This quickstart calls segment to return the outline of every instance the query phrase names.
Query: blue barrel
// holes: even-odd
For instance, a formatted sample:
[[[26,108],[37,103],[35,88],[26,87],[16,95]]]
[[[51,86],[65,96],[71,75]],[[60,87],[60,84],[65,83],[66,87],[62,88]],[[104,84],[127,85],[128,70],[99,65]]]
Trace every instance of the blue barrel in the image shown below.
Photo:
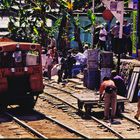
[[[83,78],[83,84],[86,88],[87,86],[87,79],[88,77],[87,68],[84,68],[83,73],[84,77]]]
[[[88,70],[87,73],[88,74],[87,79],[87,88],[94,90],[99,90],[100,82],[100,71],[98,70]]]

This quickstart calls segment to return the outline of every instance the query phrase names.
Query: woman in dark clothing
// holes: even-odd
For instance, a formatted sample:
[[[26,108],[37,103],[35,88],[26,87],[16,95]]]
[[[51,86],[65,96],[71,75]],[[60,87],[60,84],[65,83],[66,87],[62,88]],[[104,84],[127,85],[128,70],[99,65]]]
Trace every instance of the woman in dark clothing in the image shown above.
[[[66,60],[61,53],[60,55],[59,53],[58,61],[59,67],[60,65],[58,72],[58,83],[64,81],[62,80],[63,78],[63,74],[67,72],[65,72],[67,69],[67,64]]]
[[[71,55],[71,52],[68,52],[66,62],[67,60],[66,64],[67,62],[67,70],[65,71],[66,73],[65,74],[65,78],[72,78],[72,70],[73,66],[76,62],[75,58]]]

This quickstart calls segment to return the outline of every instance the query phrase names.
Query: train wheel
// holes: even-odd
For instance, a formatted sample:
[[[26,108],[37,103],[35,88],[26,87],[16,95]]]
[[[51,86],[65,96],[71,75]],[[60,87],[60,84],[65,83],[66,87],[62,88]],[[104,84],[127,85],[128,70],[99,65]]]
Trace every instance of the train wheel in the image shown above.
[[[32,96],[29,98],[28,98],[21,103],[23,104],[20,104],[20,107],[25,110],[32,110],[33,109],[35,104],[34,99],[34,97]]]

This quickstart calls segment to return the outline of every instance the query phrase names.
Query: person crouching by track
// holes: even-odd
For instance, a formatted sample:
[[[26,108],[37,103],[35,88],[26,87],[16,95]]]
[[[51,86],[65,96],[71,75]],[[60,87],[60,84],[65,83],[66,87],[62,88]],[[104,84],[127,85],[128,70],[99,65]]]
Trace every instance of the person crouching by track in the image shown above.
[[[116,112],[117,96],[117,89],[113,80],[112,81],[109,77],[105,77],[104,76],[103,81],[100,86],[99,90],[100,94],[100,101],[103,100],[104,97],[104,102],[105,106],[104,111],[104,121],[108,121],[110,118],[111,122],[111,124],[114,120]],[[110,112],[110,107],[112,108],[111,111],[111,117],[109,116]]]

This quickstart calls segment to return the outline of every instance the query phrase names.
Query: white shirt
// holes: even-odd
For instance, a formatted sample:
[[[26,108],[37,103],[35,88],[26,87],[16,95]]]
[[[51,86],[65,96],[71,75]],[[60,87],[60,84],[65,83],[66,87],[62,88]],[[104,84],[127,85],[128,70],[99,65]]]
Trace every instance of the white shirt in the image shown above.
[[[106,41],[107,32],[105,28],[101,29],[100,30],[99,35],[99,39],[102,41]],[[106,36],[100,36],[100,34],[104,34]]]
[[[88,55],[88,50],[87,49],[83,52],[83,56],[84,54],[87,59]]]

